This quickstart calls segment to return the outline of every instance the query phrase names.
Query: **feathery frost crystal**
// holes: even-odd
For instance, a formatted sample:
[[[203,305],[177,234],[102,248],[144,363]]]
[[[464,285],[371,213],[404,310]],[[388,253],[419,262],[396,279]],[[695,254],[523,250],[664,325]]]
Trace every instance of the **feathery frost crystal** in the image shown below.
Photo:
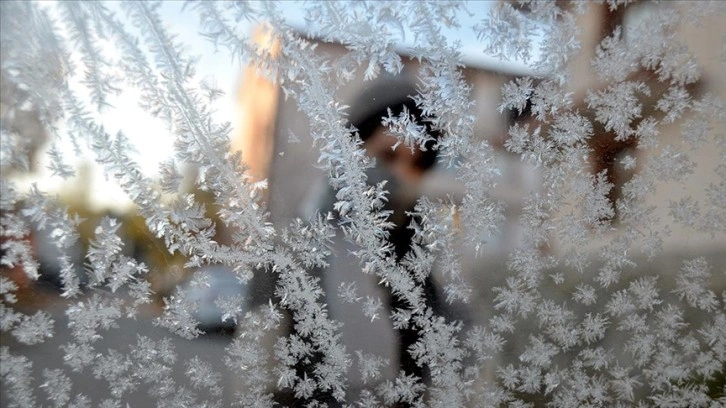
[[[726,400],[726,92],[726,7],[721,2],[531,1],[470,2],[440,1],[307,2],[296,6],[306,22],[304,26],[283,18],[292,2],[202,1],[166,4],[147,1],[0,2],[0,170],[0,331],[0,373],[2,406],[128,407],[151,403],[159,407],[285,406],[328,407],[526,407],[725,406]],[[438,153],[435,173],[405,216],[410,243],[400,255],[393,241],[396,230],[396,180],[376,175],[381,161],[370,156],[348,120],[359,108],[341,95],[390,77],[415,79],[416,92],[409,96],[423,115],[388,110],[379,123],[393,141],[391,154]],[[296,107],[295,119],[277,120],[272,143],[269,168],[258,174],[260,150],[236,152],[238,124],[214,111],[225,98],[217,78],[197,74],[205,64],[184,43],[173,18],[199,22],[191,35],[275,90],[274,108]],[[330,206],[289,220],[275,212],[282,202],[275,190],[282,176],[270,169],[296,155],[310,154],[330,193]],[[155,126],[140,132],[148,142],[164,131],[175,138],[158,157],[155,175],[139,162],[138,127],[116,127],[125,99],[131,98]],[[54,187],[89,184],[88,168],[93,168],[131,204],[127,212],[94,210],[89,196]],[[358,346],[350,328],[392,344],[408,337],[403,355]],[[209,327],[233,327],[233,338],[210,339]],[[49,282],[60,288],[60,297],[40,289]],[[199,343],[219,351],[185,352]],[[247,114],[242,125],[266,118]],[[220,285],[229,291],[205,297]],[[169,289],[190,275],[189,285]],[[76,167],[77,156],[93,165]],[[452,31],[470,42],[452,41]],[[251,27],[262,27],[263,41]]]

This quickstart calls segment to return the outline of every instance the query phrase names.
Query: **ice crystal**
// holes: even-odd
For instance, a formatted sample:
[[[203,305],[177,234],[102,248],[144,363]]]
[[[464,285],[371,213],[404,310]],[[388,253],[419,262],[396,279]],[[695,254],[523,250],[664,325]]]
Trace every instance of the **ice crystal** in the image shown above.
[[[717,3],[607,1],[585,2],[327,1],[300,4],[304,26],[284,18],[288,2],[189,1],[182,14],[200,21],[194,34],[279,93],[278,118],[246,117],[245,121],[270,120],[254,137],[271,137],[274,159],[236,151],[234,126],[215,111],[226,96],[219,77],[197,73],[204,68],[161,2],[0,2],[0,160],[0,331],[1,403],[8,406],[125,407],[140,394],[157,407],[390,406],[723,406],[723,369],[726,358],[724,263],[726,243],[726,158],[723,61],[709,40],[723,38],[725,8]],[[420,110],[389,108],[371,122],[392,140],[386,154],[436,155],[436,167],[414,184],[397,179],[382,157],[374,157],[364,131],[348,123],[362,108],[347,100],[348,91],[393,78],[415,81],[415,91],[405,97]],[[124,197],[128,210],[99,214],[87,196],[53,186],[90,183],[72,158],[87,158]],[[302,180],[293,190],[308,190],[308,170],[276,171],[297,160],[317,166],[325,180],[325,204],[306,214],[285,214],[279,208],[302,203],[285,201],[284,176]],[[221,358],[184,354],[184,346],[199,343],[208,324],[235,328]],[[152,175],[139,161],[138,134],[150,140],[160,128],[174,138]],[[132,123],[110,124],[129,98],[158,126],[142,131]],[[212,268],[248,289],[245,293],[193,297],[191,291],[210,292],[216,286]],[[56,284],[62,296],[46,308],[39,287]],[[127,324],[144,325],[171,338],[139,333],[129,341]],[[471,58],[472,51],[512,63],[496,67]],[[260,179],[255,159],[269,159],[268,179]],[[222,312],[209,323],[199,316],[209,306]],[[450,39],[452,29],[475,42],[474,47]],[[34,351],[57,347],[58,362]],[[188,289],[169,289],[190,275]],[[252,23],[260,25],[259,36],[249,34]]]

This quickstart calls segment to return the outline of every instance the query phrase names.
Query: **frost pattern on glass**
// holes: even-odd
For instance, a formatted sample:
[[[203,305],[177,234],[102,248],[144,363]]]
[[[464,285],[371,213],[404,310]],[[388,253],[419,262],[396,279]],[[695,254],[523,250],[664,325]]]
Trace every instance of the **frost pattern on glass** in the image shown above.
[[[222,94],[214,80],[196,75],[198,61],[164,22],[159,2],[114,3],[65,1],[57,3],[1,2],[2,96],[0,210],[1,261],[0,306],[2,402],[8,406],[123,407],[138,392],[160,407],[272,406],[291,403],[312,407],[617,406],[721,406],[725,404],[726,328],[726,114],[722,80],[726,71],[724,21],[726,6],[717,2],[496,2],[483,14],[480,3],[399,1],[305,3],[304,16],[310,27],[302,31],[282,18],[286,2],[189,1],[183,12],[197,18],[207,45],[253,67],[294,103],[309,125],[309,137],[283,129],[293,142],[313,144],[335,198],[328,211],[276,228],[267,206],[267,180],[257,180],[230,146],[231,124],[216,122],[212,104]],[[438,137],[434,139],[408,110],[381,118],[397,149],[415,150],[423,143],[438,151],[440,163],[463,188],[459,194],[420,198],[410,216],[411,246],[399,260],[388,238],[392,228],[388,182],[369,182],[375,164],[346,121],[352,110],[338,95],[347,83],[399,74],[414,60],[417,93],[411,96]],[[61,145],[71,146],[74,156],[89,157],[131,202],[170,270],[199,271],[186,288],[159,297],[152,289],[153,266],[137,260],[125,244],[125,221],[111,213],[92,223],[44,186],[24,182],[39,163],[36,149],[51,139],[43,153],[53,181],[62,182],[79,176]],[[499,147],[477,134],[475,88],[466,76],[460,44],[446,39],[446,30],[467,29],[485,54],[529,64],[532,72],[500,81],[500,96],[493,109],[514,116]],[[235,284],[250,285],[265,277],[276,283],[269,297],[250,308],[252,293],[223,294],[208,302],[236,331],[218,362],[201,355],[179,360],[175,337],[193,341],[204,334],[204,301],[193,294],[212,285],[215,266],[234,270]],[[103,124],[117,96],[134,91],[139,106],[175,136],[172,158],[159,163],[159,177],[150,177],[138,162],[128,135]],[[358,309],[360,325],[382,323],[416,337],[406,353],[426,375],[408,374],[389,358],[346,345],[343,323],[329,312],[334,300]],[[19,301],[21,282],[41,280],[44,258],[28,237],[47,234],[62,293],[62,313],[28,311]],[[334,258],[345,256],[392,297],[392,301],[365,293],[354,280],[326,287],[325,272]],[[515,206],[498,192],[509,176],[501,157],[517,157],[517,166],[532,170],[535,183]],[[120,336],[129,321],[148,319],[146,308],[161,310],[151,323],[164,333],[156,339],[139,334],[109,349],[103,341]],[[34,367],[33,349],[67,331],[58,366]],[[684,33],[706,27],[721,47],[706,56]],[[459,313],[441,313],[427,302],[426,281],[435,274],[443,302]],[[263,22],[269,36],[279,42],[279,52],[272,52],[248,35],[249,22]],[[492,250],[510,228],[518,240],[496,264]],[[593,13],[601,13],[604,29],[596,40],[582,34]],[[186,165],[195,166],[194,194],[182,187]],[[318,49],[321,42],[339,43],[341,52],[334,56]],[[88,396],[81,375],[93,377],[101,387]],[[470,28],[457,21],[465,13],[479,18]],[[22,123],[33,117],[41,131],[29,133]],[[334,248],[338,238],[352,245],[344,254]],[[590,79],[583,88],[582,66]]]

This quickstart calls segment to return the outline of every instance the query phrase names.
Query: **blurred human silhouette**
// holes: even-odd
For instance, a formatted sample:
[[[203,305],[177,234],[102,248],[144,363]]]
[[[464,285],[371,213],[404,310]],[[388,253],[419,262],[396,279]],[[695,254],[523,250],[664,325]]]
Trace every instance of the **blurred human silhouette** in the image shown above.
[[[392,214],[389,219],[393,224],[388,240],[392,244],[396,260],[400,261],[410,249],[414,232],[409,227],[412,220],[411,213],[422,194],[422,179],[435,165],[437,156],[436,141],[432,139],[423,146],[415,146],[411,149],[389,133],[388,128],[382,124],[382,119],[389,116],[397,117],[406,110],[415,120],[418,125],[422,125],[432,138],[436,139],[438,135],[432,131],[412,97],[417,92],[411,82],[404,79],[384,79],[363,92],[352,106],[351,123],[358,130],[358,134],[368,155],[376,160],[376,167],[368,173],[370,185],[387,179],[386,187],[389,192],[389,199],[384,210],[391,210]],[[396,330],[398,345],[398,368],[408,375],[414,375],[424,380],[425,370],[418,366],[408,350],[418,339],[417,331],[412,328]],[[432,276],[429,274],[423,282],[427,306],[437,309],[437,296]],[[388,305],[390,310],[409,307],[404,302],[388,293]]]
[[[435,146],[437,135],[426,122],[421,110],[412,98],[417,93],[412,81],[398,77],[389,77],[372,82],[351,104],[349,122],[356,129],[367,155],[375,161],[375,165],[366,172],[368,185],[374,185],[386,180],[385,188],[388,192],[387,201],[382,211],[391,211],[388,221],[393,224],[388,237],[396,261],[400,262],[411,248],[414,231],[409,228],[412,218],[410,214],[426,189],[424,181],[436,163],[437,153]],[[339,285],[355,281],[360,299],[379,297],[386,308],[380,311],[380,320],[373,322],[365,321],[359,305],[349,305],[329,295],[327,299],[331,317],[342,322],[343,341],[350,350],[363,349],[390,360],[390,367],[382,376],[390,380],[400,369],[407,375],[412,375],[426,381],[426,370],[418,366],[408,350],[419,338],[414,328],[395,330],[388,318],[389,310],[406,309],[411,306],[393,296],[388,289],[378,285],[378,279],[361,273],[356,261],[348,253],[355,249],[339,244],[327,270],[318,272],[327,293],[335,293]],[[385,117],[398,117],[405,109],[433,138],[423,146],[414,146],[414,150],[403,144],[399,144],[397,139],[382,122]],[[328,186],[318,194],[313,207],[324,214],[333,210],[336,191]],[[429,275],[424,281],[423,286],[427,306],[439,310],[433,277]],[[355,380],[352,380],[351,388],[356,388]]]

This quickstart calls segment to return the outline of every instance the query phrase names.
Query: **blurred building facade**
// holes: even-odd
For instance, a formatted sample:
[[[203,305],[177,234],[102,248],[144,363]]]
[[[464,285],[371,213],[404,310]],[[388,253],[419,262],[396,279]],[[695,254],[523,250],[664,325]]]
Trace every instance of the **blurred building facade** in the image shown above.
[[[598,78],[591,64],[599,44],[617,27],[621,27],[625,41],[637,41],[627,37],[631,26],[658,8],[671,5],[636,2],[611,10],[608,5],[593,2],[584,4],[585,11],[577,21],[581,49],[569,65],[570,79],[567,86],[572,96],[572,110],[582,113],[593,125],[594,133],[590,141],[591,155],[589,159],[592,175],[606,170],[608,179],[614,186],[609,196],[614,209],[625,184],[641,171],[643,164],[658,158],[664,147],[670,145],[687,153],[696,165],[687,183],[660,183],[648,197],[645,205],[655,207],[654,215],[658,220],[654,228],[671,232],[659,237],[662,250],[654,262],[645,265],[645,254],[631,255],[642,268],[633,273],[643,274],[674,262],[680,265],[683,259],[706,255],[721,268],[726,262],[726,231],[708,233],[674,222],[669,212],[669,203],[687,197],[702,204],[708,201],[709,185],[723,183],[714,169],[724,162],[716,145],[726,132],[722,121],[712,120],[709,124],[713,135],[699,149],[689,150],[684,141],[682,124],[693,115],[688,113],[672,123],[665,123],[656,105],[670,84],[659,82],[656,70],[639,68],[626,79],[644,82],[651,90],[650,95],[641,97],[642,112],[632,125],[649,116],[657,120],[659,148],[653,149],[638,148],[634,140],[618,141],[613,131],[606,131],[586,102],[587,93],[607,88],[608,84]],[[488,140],[495,150],[503,178],[493,192],[495,197],[505,203],[506,221],[499,236],[489,238],[481,257],[474,257],[473,251],[465,250],[462,259],[470,281],[477,285],[479,296],[489,296],[491,287],[503,281],[507,256],[520,244],[523,233],[519,218],[527,195],[542,188],[538,170],[503,148],[513,118],[508,112],[499,112],[502,85],[527,73],[513,65],[511,69],[469,65],[462,68],[463,75],[472,87],[471,98],[477,102],[472,113],[476,116],[475,137]],[[278,86],[264,91],[278,94],[277,98],[261,97],[261,101],[276,101],[274,125],[261,132],[250,132],[263,140],[252,144],[268,146],[269,157],[255,159],[268,163],[269,193],[268,202],[272,220],[278,228],[289,226],[293,218],[306,216],[305,207],[317,186],[326,184],[326,174],[316,166],[318,151],[311,143],[307,119],[298,109],[294,100],[284,98]],[[726,16],[704,16],[700,27],[681,23],[673,34],[684,40],[701,68],[701,79],[685,87],[695,100],[709,93],[726,100],[726,71],[723,38],[718,35],[726,24]],[[460,197],[464,187],[456,179],[452,170],[438,166],[432,178],[430,195]],[[617,215],[611,220],[611,232],[580,243],[580,247],[594,259],[603,246],[627,227],[618,222]],[[339,101],[348,105],[371,83],[363,80],[362,73],[339,91]],[[313,39],[318,51],[333,60],[346,52],[342,45]],[[416,78],[418,62],[404,55],[403,75]],[[553,237],[546,250],[555,255],[563,255],[569,250]],[[636,165],[625,168],[623,161],[626,156],[634,157]],[[540,125],[546,133],[548,124],[530,118],[532,127]],[[690,2],[682,2],[677,7],[692,7]],[[240,92],[249,92],[243,82]],[[679,266],[671,265],[674,274]]]

